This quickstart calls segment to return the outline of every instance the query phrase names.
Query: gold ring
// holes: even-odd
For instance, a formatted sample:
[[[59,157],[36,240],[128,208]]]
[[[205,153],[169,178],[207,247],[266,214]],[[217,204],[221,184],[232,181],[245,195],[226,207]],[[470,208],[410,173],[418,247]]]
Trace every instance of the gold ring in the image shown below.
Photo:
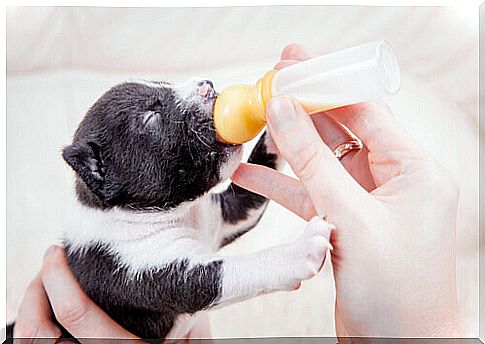
[[[358,139],[354,139],[352,140],[344,143],[340,145],[333,151],[335,156],[340,160],[346,155],[352,151],[357,151],[361,149],[362,149],[362,142]]]

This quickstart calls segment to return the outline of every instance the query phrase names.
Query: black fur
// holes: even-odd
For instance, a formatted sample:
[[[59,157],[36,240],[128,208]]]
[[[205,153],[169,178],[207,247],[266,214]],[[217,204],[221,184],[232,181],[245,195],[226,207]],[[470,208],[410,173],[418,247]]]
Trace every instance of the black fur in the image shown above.
[[[13,332],[15,324],[16,323],[11,323],[6,326],[6,338],[13,338]]]
[[[264,197],[242,188],[233,183],[231,183],[230,187],[222,193],[214,196],[218,197],[221,205],[223,219],[225,222],[233,224],[246,219],[250,210],[259,208],[269,201]],[[255,147],[248,161],[250,163],[263,165],[274,169],[275,167],[277,155],[267,152],[265,141],[267,133],[264,133]]]
[[[167,265],[160,269],[139,272],[137,276],[130,275],[126,267],[120,267],[115,256],[109,252],[108,246],[96,245],[81,250],[72,250],[70,246],[66,244],[67,260],[74,274],[88,295],[116,321],[126,329],[142,338],[148,339],[165,337],[171,328],[177,315],[185,313],[194,313],[216,303],[221,292],[221,271],[222,261],[215,261],[210,263],[189,268],[188,261],[184,259]]]
[[[268,203],[268,199],[262,196],[242,188],[232,182],[226,191],[212,196],[220,203],[223,220],[227,223],[234,224],[247,219],[251,210],[258,209],[266,207]],[[259,164],[274,169],[276,168],[276,163],[277,157],[275,154],[268,152],[265,142],[267,133],[263,133],[248,159],[248,163]],[[229,244],[253,228],[258,223],[260,218],[257,218],[253,223],[237,232],[223,239],[222,246]]]

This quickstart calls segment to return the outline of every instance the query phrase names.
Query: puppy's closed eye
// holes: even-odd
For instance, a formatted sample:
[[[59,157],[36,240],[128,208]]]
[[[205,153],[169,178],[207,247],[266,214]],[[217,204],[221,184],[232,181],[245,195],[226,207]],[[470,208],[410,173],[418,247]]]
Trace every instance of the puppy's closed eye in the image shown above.
[[[151,127],[157,124],[158,124],[159,119],[161,114],[157,111],[146,111],[142,116],[141,120],[144,127]]]

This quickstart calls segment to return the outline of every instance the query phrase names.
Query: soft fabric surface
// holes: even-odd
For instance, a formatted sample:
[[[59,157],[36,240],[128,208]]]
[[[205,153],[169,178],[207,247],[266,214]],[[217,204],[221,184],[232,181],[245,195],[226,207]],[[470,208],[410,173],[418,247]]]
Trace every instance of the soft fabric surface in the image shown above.
[[[299,42],[317,52],[324,53],[368,41],[384,39],[394,48],[401,66],[402,82],[399,94],[387,99],[399,121],[409,129],[413,136],[457,176],[462,186],[457,231],[458,253],[458,298],[462,323],[467,336],[478,337],[478,36],[475,28],[453,9],[436,7],[280,7],[175,8],[140,9],[84,8],[10,8],[7,12],[7,237],[7,320],[13,319],[25,288],[40,266],[43,252],[51,244],[59,241],[65,219],[70,216],[65,210],[73,198],[72,174],[60,157],[60,149],[69,142],[77,124],[91,104],[113,83],[134,78],[164,79],[177,82],[193,76],[211,78],[219,90],[233,82],[254,82],[277,61],[282,48],[289,42]],[[295,292],[267,295],[211,312],[213,335],[219,337],[334,335],[333,313],[334,293],[330,264],[326,264],[322,273]],[[228,254],[244,254],[296,238],[305,226],[303,222],[278,205],[272,203],[258,227],[223,251]]]

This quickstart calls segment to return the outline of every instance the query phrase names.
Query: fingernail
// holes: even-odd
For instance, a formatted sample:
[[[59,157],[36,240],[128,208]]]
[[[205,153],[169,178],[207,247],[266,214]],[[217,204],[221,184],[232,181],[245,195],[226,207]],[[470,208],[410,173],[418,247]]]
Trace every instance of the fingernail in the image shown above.
[[[285,126],[289,126],[297,118],[297,114],[296,109],[291,97],[287,96],[279,96],[271,99],[268,105],[267,111],[267,115],[268,121],[273,130],[278,131],[282,130]]]

